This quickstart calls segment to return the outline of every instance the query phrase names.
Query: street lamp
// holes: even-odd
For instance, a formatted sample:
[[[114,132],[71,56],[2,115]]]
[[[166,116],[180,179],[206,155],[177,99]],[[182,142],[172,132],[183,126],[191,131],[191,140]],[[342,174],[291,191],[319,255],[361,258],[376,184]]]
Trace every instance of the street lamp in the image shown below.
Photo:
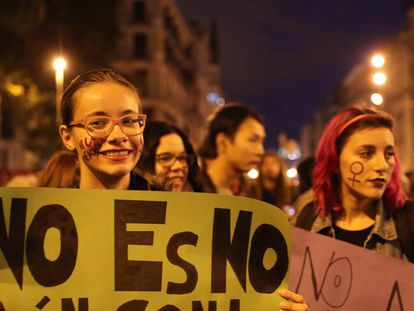
[[[66,60],[62,57],[57,57],[53,62],[53,66],[55,70],[55,74],[56,94],[56,121],[59,125],[60,123],[60,100],[62,96],[63,92],[64,80],[64,71],[66,68],[67,64]]]
[[[382,55],[378,53],[371,58],[371,64],[375,69],[374,68],[374,73],[372,75],[372,82],[374,85],[374,90],[373,88],[374,93],[372,93],[370,98],[372,103],[377,106],[383,104],[384,99],[381,93],[378,92],[379,87],[383,86],[386,82],[387,78],[386,74],[382,71],[382,67],[383,68],[385,63],[385,59],[383,55]]]
[[[386,77],[385,73],[381,72],[375,72],[373,76],[373,80],[374,84],[379,86],[384,85],[386,81]]]
[[[373,93],[371,96],[371,102],[376,105],[378,106],[382,104],[383,102],[383,98],[381,94],[377,93]]]
[[[380,54],[375,54],[371,59],[371,64],[376,68],[382,68],[385,63],[385,61],[384,57]]]

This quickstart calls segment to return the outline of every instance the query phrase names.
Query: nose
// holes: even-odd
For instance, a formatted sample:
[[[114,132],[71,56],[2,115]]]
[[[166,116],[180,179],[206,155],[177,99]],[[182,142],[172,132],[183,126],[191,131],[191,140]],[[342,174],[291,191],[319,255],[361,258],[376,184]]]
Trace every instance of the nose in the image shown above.
[[[182,163],[182,162],[177,159],[179,158],[175,158],[173,163],[170,168],[170,170],[182,170],[185,166],[186,165]]]
[[[128,138],[122,130],[120,126],[117,124],[115,124],[107,139],[108,142],[117,142],[117,143],[121,142],[125,142]]]
[[[378,154],[378,155],[375,159],[375,171],[379,172],[380,174],[384,174],[384,173],[389,166],[390,168],[390,164],[387,160],[383,154]]]

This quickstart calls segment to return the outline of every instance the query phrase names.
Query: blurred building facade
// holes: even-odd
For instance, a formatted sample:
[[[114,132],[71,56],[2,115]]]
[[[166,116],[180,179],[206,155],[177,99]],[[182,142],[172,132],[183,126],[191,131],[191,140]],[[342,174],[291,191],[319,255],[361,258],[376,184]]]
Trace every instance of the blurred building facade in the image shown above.
[[[371,102],[371,94],[378,92],[383,96],[384,102],[379,106],[372,105],[393,115],[396,120],[396,143],[400,154],[403,172],[414,170],[414,137],[413,133],[414,127],[414,0],[410,0],[405,3],[406,22],[405,27],[393,38],[376,50],[385,57],[385,64],[382,70],[387,75],[387,82],[381,86],[376,86],[371,82],[374,71],[369,59],[365,63],[354,66],[342,81],[329,100],[318,108],[311,122],[302,127],[301,144],[304,156],[311,155],[315,150],[322,132],[329,120],[340,110],[347,105],[360,101]]]
[[[62,148],[55,122],[55,88],[52,61],[56,55],[63,55],[68,61],[68,68],[65,72],[65,84],[80,73],[96,68],[112,68],[124,75],[136,85],[143,100],[144,109],[150,118],[172,122],[184,130],[196,146],[205,135],[207,117],[215,105],[208,102],[207,95],[212,93],[222,94],[218,61],[215,25],[197,25],[186,22],[174,0],[126,0],[104,1],[96,8],[96,0],[83,1],[24,1],[16,4],[12,1],[1,4],[0,17],[0,40],[7,43],[0,46],[0,132],[0,184],[14,175],[40,169],[57,149]]]
[[[137,86],[143,101],[144,110],[148,115],[150,119],[162,120],[174,123],[188,134],[194,144],[198,145],[204,136],[206,129],[206,119],[214,106],[206,100],[209,93],[214,92],[221,94],[220,73],[217,56],[216,33],[213,23],[209,27],[188,23],[184,18],[179,8],[174,0],[117,0],[117,21],[119,29],[118,45],[118,57],[113,64],[114,68],[129,78]]]

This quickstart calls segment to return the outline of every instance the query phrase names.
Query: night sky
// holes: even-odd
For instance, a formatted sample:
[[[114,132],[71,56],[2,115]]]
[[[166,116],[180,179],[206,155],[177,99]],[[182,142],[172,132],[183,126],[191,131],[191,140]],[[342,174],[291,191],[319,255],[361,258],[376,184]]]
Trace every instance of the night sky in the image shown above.
[[[264,116],[268,135],[266,143],[267,147],[276,146],[276,134],[284,130],[290,138],[299,138],[301,125],[311,119],[316,107],[327,101],[334,89],[354,65],[362,62],[369,61],[370,55],[389,39],[396,35],[404,24],[405,19],[402,7],[405,0],[315,0],[311,1],[297,0],[210,0],[206,1],[176,0],[187,20],[196,20],[206,23],[213,17],[218,24],[219,60],[222,71],[222,80],[226,99],[247,104],[255,108]]]

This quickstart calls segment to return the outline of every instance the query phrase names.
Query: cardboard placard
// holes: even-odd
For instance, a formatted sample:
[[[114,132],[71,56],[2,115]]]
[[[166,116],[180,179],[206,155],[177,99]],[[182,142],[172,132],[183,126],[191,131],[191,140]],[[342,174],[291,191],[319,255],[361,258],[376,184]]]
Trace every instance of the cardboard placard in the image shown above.
[[[311,310],[347,310],[351,311],[358,310],[394,311],[414,310],[414,265],[400,259],[394,258],[322,235],[310,232],[297,228],[292,229],[292,257],[290,279],[290,289],[298,292],[304,296]]]
[[[212,194],[139,191],[91,190],[39,188],[0,188],[0,310],[60,310],[64,311],[111,310],[277,310],[281,298],[277,295],[278,288],[287,288],[290,250],[290,226],[284,213],[273,206],[253,199]]]

